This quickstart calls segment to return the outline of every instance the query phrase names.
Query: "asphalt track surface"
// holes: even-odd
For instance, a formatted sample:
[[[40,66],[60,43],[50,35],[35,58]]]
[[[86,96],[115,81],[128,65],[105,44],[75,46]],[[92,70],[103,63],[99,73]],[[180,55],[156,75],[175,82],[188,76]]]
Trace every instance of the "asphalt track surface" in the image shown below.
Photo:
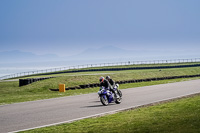
[[[122,104],[118,104],[112,103],[108,106],[103,106],[100,101],[98,97],[97,93],[87,94],[75,96],[70,96],[66,97],[43,100],[5,105],[0,106],[0,133],[9,132],[16,132],[24,130],[42,127],[69,122],[85,118],[102,115],[132,108],[140,107],[141,106],[159,102],[181,97],[195,94],[200,92],[200,80],[192,80],[190,81],[180,82],[150,86],[134,88],[126,89],[121,90],[123,94]]]

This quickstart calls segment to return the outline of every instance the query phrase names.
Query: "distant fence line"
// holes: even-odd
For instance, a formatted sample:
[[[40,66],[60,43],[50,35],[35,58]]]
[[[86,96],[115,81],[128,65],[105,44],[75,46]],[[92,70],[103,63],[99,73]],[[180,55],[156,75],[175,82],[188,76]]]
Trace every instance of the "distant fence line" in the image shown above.
[[[91,64],[80,65],[74,66],[64,67],[48,69],[42,70],[30,71],[26,72],[22,72],[14,74],[7,75],[0,77],[0,80],[14,78],[18,77],[27,76],[35,74],[39,74],[46,73],[68,70],[76,69],[87,68],[97,67],[112,66],[130,65],[134,65],[149,64],[158,64],[175,63],[179,63],[200,62],[200,58],[196,58],[192,59],[181,59],[165,60],[161,60],[145,61],[131,61],[123,62],[107,63]]]

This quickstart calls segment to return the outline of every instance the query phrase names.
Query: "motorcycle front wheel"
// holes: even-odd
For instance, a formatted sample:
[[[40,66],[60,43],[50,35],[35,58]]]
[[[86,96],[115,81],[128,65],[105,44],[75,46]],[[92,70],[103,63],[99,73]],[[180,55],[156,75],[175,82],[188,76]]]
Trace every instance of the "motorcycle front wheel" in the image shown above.
[[[120,97],[122,97],[122,93],[121,90],[117,90],[118,93]]]
[[[108,105],[108,101],[107,97],[102,95],[101,97],[100,95],[100,100],[103,105],[106,106]]]

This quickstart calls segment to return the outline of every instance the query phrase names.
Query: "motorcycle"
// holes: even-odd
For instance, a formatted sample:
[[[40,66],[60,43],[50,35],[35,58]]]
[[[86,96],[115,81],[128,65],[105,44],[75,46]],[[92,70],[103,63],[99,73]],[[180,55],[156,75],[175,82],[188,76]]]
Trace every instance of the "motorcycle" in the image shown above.
[[[116,87],[114,87],[114,91],[116,91],[118,96],[118,97],[111,91],[107,89],[104,87],[100,87],[100,91],[99,89],[98,94],[100,98],[101,103],[106,106],[110,103],[115,102],[116,104],[120,104],[121,102],[122,96],[122,92],[118,89],[119,85],[116,85]]]

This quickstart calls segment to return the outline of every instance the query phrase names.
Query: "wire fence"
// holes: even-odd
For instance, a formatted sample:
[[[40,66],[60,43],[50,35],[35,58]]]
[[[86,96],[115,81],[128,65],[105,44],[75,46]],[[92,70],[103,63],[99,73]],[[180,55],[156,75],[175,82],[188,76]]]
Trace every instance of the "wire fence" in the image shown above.
[[[16,73],[14,74],[7,75],[0,77],[0,80],[7,79],[15,78],[19,77],[32,75],[37,74],[48,73],[60,71],[76,69],[87,68],[99,67],[112,66],[130,65],[134,65],[149,64],[160,64],[177,63],[185,63],[200,62],[200,58],[196,58],[192,59],[181,59],[165,60],[161,60],[145,61],[131,61],[123,62],[107,63],[91,64],[80,65],[65,67],[56,68],[41,70],[32,71]]]

